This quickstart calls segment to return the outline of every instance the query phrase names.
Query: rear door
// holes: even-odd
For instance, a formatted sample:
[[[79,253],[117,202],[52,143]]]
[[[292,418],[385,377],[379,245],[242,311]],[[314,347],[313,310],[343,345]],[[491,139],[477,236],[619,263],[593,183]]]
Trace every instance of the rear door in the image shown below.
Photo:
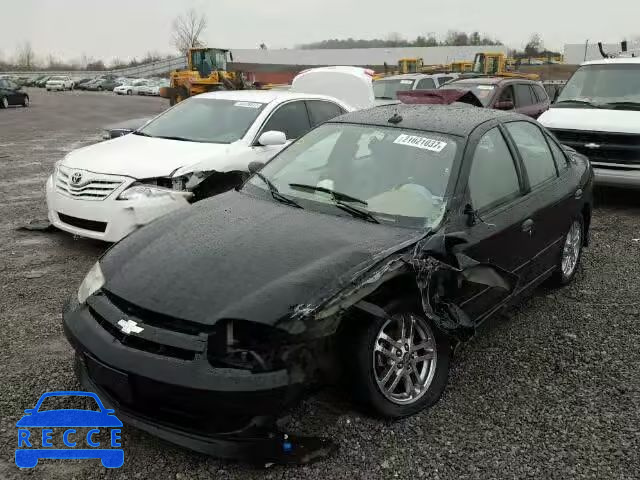
[[[520,165],[500,128],[496,125],[479,138],[470,158],[465,159],[467,166],[463,167],[462,174],[467,180],[465,209],[477,212],[472,225],[466,225],[469,242],[462,246],[462,252],[477,261],[495,266],[500,269],[520,277],[527,276],[528,262],[533,250],[527,227],[530,223],[529,207],[524,203],[525,182]],[[479,321],[505,300],[510,293],[502,289],[489,287],[475,283],[465,282],[460,291],[460,297],[455,302],[473,319]]]
[[[527,189],[525,203],[532,213],[533,226],[529,233],[536,249],[527,278],[528,282],[533,282],[556,266],[559,260],[564,236],[568,230],[572,219],[579,211],[581,203],[571,185],[576,183],[571,177],[566,158],[560,148],[534,122],[517,121],[504,124],[508,137],[517,151],[525,170]],[[553,150],[549,142],[553,142]]]

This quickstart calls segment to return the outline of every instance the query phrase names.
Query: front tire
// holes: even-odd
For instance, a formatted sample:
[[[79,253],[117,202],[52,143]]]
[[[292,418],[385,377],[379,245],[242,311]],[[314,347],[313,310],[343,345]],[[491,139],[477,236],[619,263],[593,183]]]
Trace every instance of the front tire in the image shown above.
[[[416,302],[408,298],[393,300],[383,307],[390,317],[386,318],[373,317],[355,333],[353,363],[354,368],[352,382],[356,398],[365,404],[376,415],[391,419],[397,419],[412,415],[436,403],[442,394],[447,384],[451,350],[448,338],[436,329],[424,315]]]
[[[7,109],[9,106],[8,100],[6,97],[2,97],[0,100],[0,108],[5,109]]]
[[[25,96],[23,99],[23,100],[22,104],[25,108],[30,106],[30,100],[28,96]]]
[[[552,286],[559,287],[565,286],[572,282],[576,274],[581,259],[584,242],[584,221],[581,215],[573,220],[566,235],[565,235],[558,265],[551,280]]]
[[[132,94],[132,90],[127,90],[127,95],[131,96]]]

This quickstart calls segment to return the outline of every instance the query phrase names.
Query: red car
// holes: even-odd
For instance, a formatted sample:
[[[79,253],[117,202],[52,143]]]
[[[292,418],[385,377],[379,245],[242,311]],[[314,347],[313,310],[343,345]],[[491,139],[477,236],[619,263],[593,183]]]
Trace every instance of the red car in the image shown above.
[[[480,101],[484,107],[502,110],[514,111],[531,117],[536,118],[549,109],[550,103],[549,97],[541,83],[522,78],[504,77],[476,77],[458,79],[441,86],[439,90],[448,89],[471,91]]]

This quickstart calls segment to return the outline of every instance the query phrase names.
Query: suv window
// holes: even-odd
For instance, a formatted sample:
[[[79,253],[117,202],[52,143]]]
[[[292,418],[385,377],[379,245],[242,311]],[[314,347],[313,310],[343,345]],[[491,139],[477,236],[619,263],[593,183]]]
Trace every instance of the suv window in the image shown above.
[[[449,81],[453,79],[453,77],[440,77],[438,80],[439,84],[442,85]]]
[[[271,116],[263,128],[261,132],[272,131],[280,131],[285,133],[287,139],[295,139],[301,136],[311,129],[311,127],[306,107],[304,101],[293,101],[285,104],[279,107]]]
[[[533,188],[551,178],[557,177],[557,172],[554,159],[542,132],[536,125],[528,122],[512,122],[506,124],[507,130],[513,139],[522,157],[523,162],[527,171],[531,188]]]
[[[516,104],[518,108],[526,107],[537,103],[537,100],[533,96],[532,92],[528,84],[516,84],[515,86]]]
[[[312,128],[316,126],[344,113],[344,111],[341,107],[334,103],[326,101],[314,100],[306,101]]]
[[[547,93],[543,87],[539,85],[533,85],[532,88],[533,88],[535,92],[539,102],[542,103],[549,101],[549,97],[548,97]]]
[[[477,210],[486,210],[504,204],[520,195],[520,186],[514,161],[506,142],[498,128],[494,128],[483,136],[479,142],[473,157],[468,184],[473,207]]]
[[[502,102],[511,101],[515,106],[515,99],[514,95],[513,86],[512,85],[508,85],[503,88],[503,89],[498,100],[498,102]]]
[[[434,80],[431,78],[421,78],[417,83],[416,89],[434,89],[436,88]]]

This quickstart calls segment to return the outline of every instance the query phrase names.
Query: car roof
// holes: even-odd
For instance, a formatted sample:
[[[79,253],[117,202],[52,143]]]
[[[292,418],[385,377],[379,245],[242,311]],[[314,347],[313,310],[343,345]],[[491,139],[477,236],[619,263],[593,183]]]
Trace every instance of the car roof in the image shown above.
[[[640,57],[621,57],[617,58],[610,58],[594,60],[585,62],[580,65],[589,65],[612,64],[640,64]]]
[[[510,118],[524,120],[529,120],[529,118],[519,114],[491,109],[474,107],[467,105],[426,105],[396,104],[376,107],[345,114],[330,121],[332,123],[350,123],[368,125],[402,128],[446,133],[466,137],[480,124],[495,119],[506,120]],[[389,119],[397,113],[402,117],[402,121],[397,124],[389,123]]]
[[[432,74],[418,73],[412,73],[408,74],[404,74],[394,75],[386,77],[381,78],[377,81],[385,80],[408,79],[417,79],[428,78],[441,77],[445,76],[448,77],[455,76],[455,73],[450,74],[444,73],[436,73]]]
[[[220,91],[204,93],[197,96],[198,98],[215,99],[223,99],[241,101],[257,102],[262,103],[281,102],[289,100],[302,99],[324,99],[342,103],[339,99],[324,95],[309,94],[292,92],[283,90],[232,90],[228,91]]]
[[[532,84],[539,83],[532,80],[520,77],[490,77],[480,76],[478,77],[462,78],[454,79],[449,83],[466,84],[489,84],[496,85],[508,82],[512,82],[525,83]]]

